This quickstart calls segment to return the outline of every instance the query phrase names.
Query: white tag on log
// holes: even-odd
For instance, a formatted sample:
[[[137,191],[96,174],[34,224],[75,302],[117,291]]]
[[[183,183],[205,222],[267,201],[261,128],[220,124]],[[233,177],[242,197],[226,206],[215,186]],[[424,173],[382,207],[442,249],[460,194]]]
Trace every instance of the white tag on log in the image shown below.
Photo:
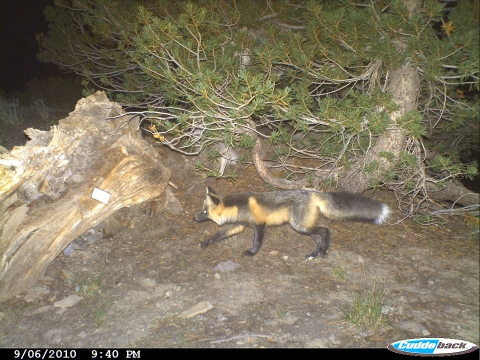
[[[91,196],[94,199],[105,204],[108,204],[110,197],[111,194],[102,190],[98,189],[99,188],[94,188],[93,192]]]

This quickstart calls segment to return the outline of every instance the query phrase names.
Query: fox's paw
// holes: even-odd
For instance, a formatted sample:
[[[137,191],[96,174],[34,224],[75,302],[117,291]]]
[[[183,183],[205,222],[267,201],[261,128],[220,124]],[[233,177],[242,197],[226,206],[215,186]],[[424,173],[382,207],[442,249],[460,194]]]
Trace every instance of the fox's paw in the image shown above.
[[[206,248],[210,243],[211,242],[205,241],[200,243],[199,242],[199,246],[202,248]]]
[[[253,251],[247,250],[245,252],[244,250],[244,255],[247,256],[249,256],[250,257],[255,255],[255,253],[251,252]]]
[[[304,257],[308,260],[311,260],[316,258],[318,256],[322,258],[326,258],[326,254],[325,253],[321,253],[317,255],[312,254],[308,254]]]

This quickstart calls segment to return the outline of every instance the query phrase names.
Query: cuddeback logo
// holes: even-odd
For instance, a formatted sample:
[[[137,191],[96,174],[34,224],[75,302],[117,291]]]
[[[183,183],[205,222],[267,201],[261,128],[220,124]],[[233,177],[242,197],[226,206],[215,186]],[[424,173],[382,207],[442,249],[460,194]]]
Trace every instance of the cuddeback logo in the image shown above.
[[[424,356],[437,356],[458,355],[474,351],[478,349],[477,345],[467,341],[453,339],[439,338],[423,338],[419,339],[415,339],[403,340],[392,343],[387,348],[392,351],[402,354]]]

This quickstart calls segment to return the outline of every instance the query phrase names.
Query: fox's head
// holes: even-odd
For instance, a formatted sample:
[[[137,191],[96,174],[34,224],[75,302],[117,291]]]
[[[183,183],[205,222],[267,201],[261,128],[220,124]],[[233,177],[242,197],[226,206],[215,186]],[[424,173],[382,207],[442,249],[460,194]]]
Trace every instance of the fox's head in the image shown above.
[[[202,211],[201,211],[193,217],[197,221],[204,221],[211,220],[220,225],[225,223],[221,221],[221,208],[223,208],[221,199],[219,196],[211,187],[207,186],[206,194],[206,198],[204,202]]]

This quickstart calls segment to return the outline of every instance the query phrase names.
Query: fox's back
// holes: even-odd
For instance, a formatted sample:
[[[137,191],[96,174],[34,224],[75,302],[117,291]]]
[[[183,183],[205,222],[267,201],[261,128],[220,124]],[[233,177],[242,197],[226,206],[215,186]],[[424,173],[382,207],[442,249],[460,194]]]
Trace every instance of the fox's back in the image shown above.
[[[226,207],[234,206],[238,207],[238,221],[252,224],[280,225],[289,222],[300,223],[306,223],[310,226],[319,221],[321,216],[334,220],[347,220],[373,222],[382,222],[389,213],[388,207],[379,201],[356,194],[341,192],[332,192],[326,193],[310,190],[294,190],[290,191],[256,192],[241,192],[232,194],[225,197],[222,201]]]
[[[291,191],[283,191],[261,192],[238,192],[225,196],[222,200],[225,206],[244,206],[248,205],[250,197],[256,199],[257,203],[263,207],[273,209],[279,206],[290,206],[295,203],[308,201],[310,195],[318,192],[303,190],[293,190]]]
[[[295,190],[293,191],[253,192],[242,192],[229,195],[223,198],[223,205],[227,207],[238,207],[238,221],[248,224],[265,224],[271,226],[280,225],[289,222],[295,217],[302,217],[306,207],[313,192],[302,190]]]

